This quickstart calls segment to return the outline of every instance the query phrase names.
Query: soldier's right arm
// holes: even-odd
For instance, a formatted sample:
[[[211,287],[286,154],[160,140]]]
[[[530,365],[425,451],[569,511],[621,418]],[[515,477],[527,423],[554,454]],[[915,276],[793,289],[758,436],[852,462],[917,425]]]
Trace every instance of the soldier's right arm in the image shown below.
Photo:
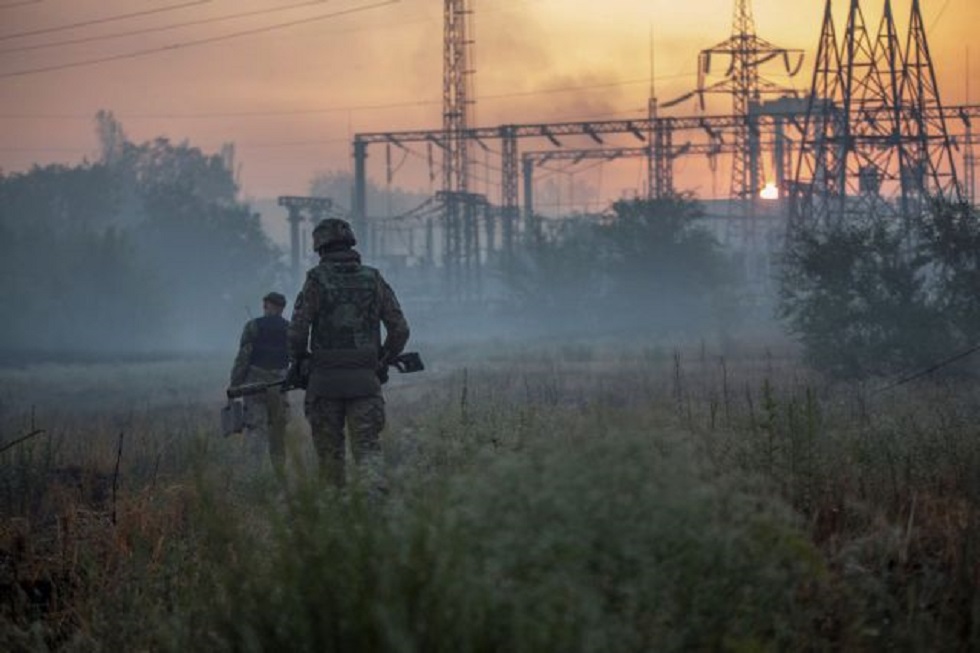
[[[295,300],[293,312],[288,332],[290,360],[296,361],[304,357],[308,352],[310,333],[312,325],[319,308],[319,286],[311,277],[307,277],[305,284]]]
[[[234,363],[230,378],[231,387],[241,385],[246,381],[252,353],[254,340],[256,335],[257,327],[254,320],[250,320],[244,327],[240,340],[240,347]]]

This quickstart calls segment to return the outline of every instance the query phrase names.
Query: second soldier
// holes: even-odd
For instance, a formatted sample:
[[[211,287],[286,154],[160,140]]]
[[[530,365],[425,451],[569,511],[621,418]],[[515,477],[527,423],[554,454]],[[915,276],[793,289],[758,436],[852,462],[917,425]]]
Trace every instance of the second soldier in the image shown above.
[[[273,291],[263,298],[263,316],[249,321],[244,327],[240,342],[240,347],[231,374],[231,386],[237,386],[247,383],[274,382],[282,380],[288,365],[287,332],[289,322],[282,317],[286,304],[285,296]],[[277,388],[269,390],[264,394],[246,399],[245,427],[248,444],[255,457],[264,456],[264,450],[268,450],[276,474],[283,479],[285,471],[286,447],[285,441],[289,407],[283,394]]]

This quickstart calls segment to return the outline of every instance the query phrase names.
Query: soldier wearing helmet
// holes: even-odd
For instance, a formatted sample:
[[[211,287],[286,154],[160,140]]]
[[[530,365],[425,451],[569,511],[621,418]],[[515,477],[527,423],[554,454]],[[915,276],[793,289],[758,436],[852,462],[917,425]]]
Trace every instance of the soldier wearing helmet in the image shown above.
[[[272,292],[263,297],[263,316],[246,323],[240,341],[240,347],[231,374],[231,386],[237,386],[247,383],[271,382],[283,379],[288,363],[288,321],[281,317],[286,305],[286,298],[278,292]],[[245,437],[253,456],[259,459],[267,449],[276,473],[282,479],[285,472],[285,434],[289,408],[284,396],[276,390],[270,390],[267,394],[245,398]]]
[[[297,298],[289,330],[289,354],[294,367],[309,358],[310,369],[305,406],[323,478],[338,487],[344,486],[346,439],[349,435],[354,460],[374,490],[384,489],[384,482],[380,434],[385,424],[385,407],[381,389],[381,371],[386,370],[388,359],[401,353],[409,339],[409,327],[393,291],[377,269],[362,264],[360,255],[354,250],[356,239],[349,223],[339,219],[325,219],[313,230],[313,246],[320,257],[320,264],[309,271],[303,288]],[[380,336],[384,324],[385,338]]]

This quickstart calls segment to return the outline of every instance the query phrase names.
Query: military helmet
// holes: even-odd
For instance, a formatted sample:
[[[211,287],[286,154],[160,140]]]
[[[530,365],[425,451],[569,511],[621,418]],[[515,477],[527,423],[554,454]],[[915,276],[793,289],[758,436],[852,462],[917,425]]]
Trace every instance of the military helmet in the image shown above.
[[[330,246],[353,247],[357,244],[351,225],[347,221],[337,218],[329,218],[323,220],[317,225],[313,231],[313,249],[318,252],[322,249]]]
[[[263,301],[279,307],[284,308],[287,303],[285,296],[280,293],[276,292],[271,292],[263,297]]]

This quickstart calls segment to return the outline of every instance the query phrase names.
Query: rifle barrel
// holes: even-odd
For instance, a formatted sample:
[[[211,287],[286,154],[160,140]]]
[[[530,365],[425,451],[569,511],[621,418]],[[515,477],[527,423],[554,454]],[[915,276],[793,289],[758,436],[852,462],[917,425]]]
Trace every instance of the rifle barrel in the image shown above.
[[[273,388],[285,386],[287,380],[277,380],[279,381],[251,383],[228,388],[226,394],[228,399],[238,399],[262,394]],[[419,354],[415,352],[408,352],[400,355],[390,362],[389,365],[396,368],[400,373],[413,373],[422,371],[426,368]],[[291,386],[285,390],[292,390]]]
[[[267,392],[269,389],[284,385],[285,381],[281,380],[280,381],[268,382],[254,383],[231,387],[226,392],[228,399],[235,399],[258,395]]]

